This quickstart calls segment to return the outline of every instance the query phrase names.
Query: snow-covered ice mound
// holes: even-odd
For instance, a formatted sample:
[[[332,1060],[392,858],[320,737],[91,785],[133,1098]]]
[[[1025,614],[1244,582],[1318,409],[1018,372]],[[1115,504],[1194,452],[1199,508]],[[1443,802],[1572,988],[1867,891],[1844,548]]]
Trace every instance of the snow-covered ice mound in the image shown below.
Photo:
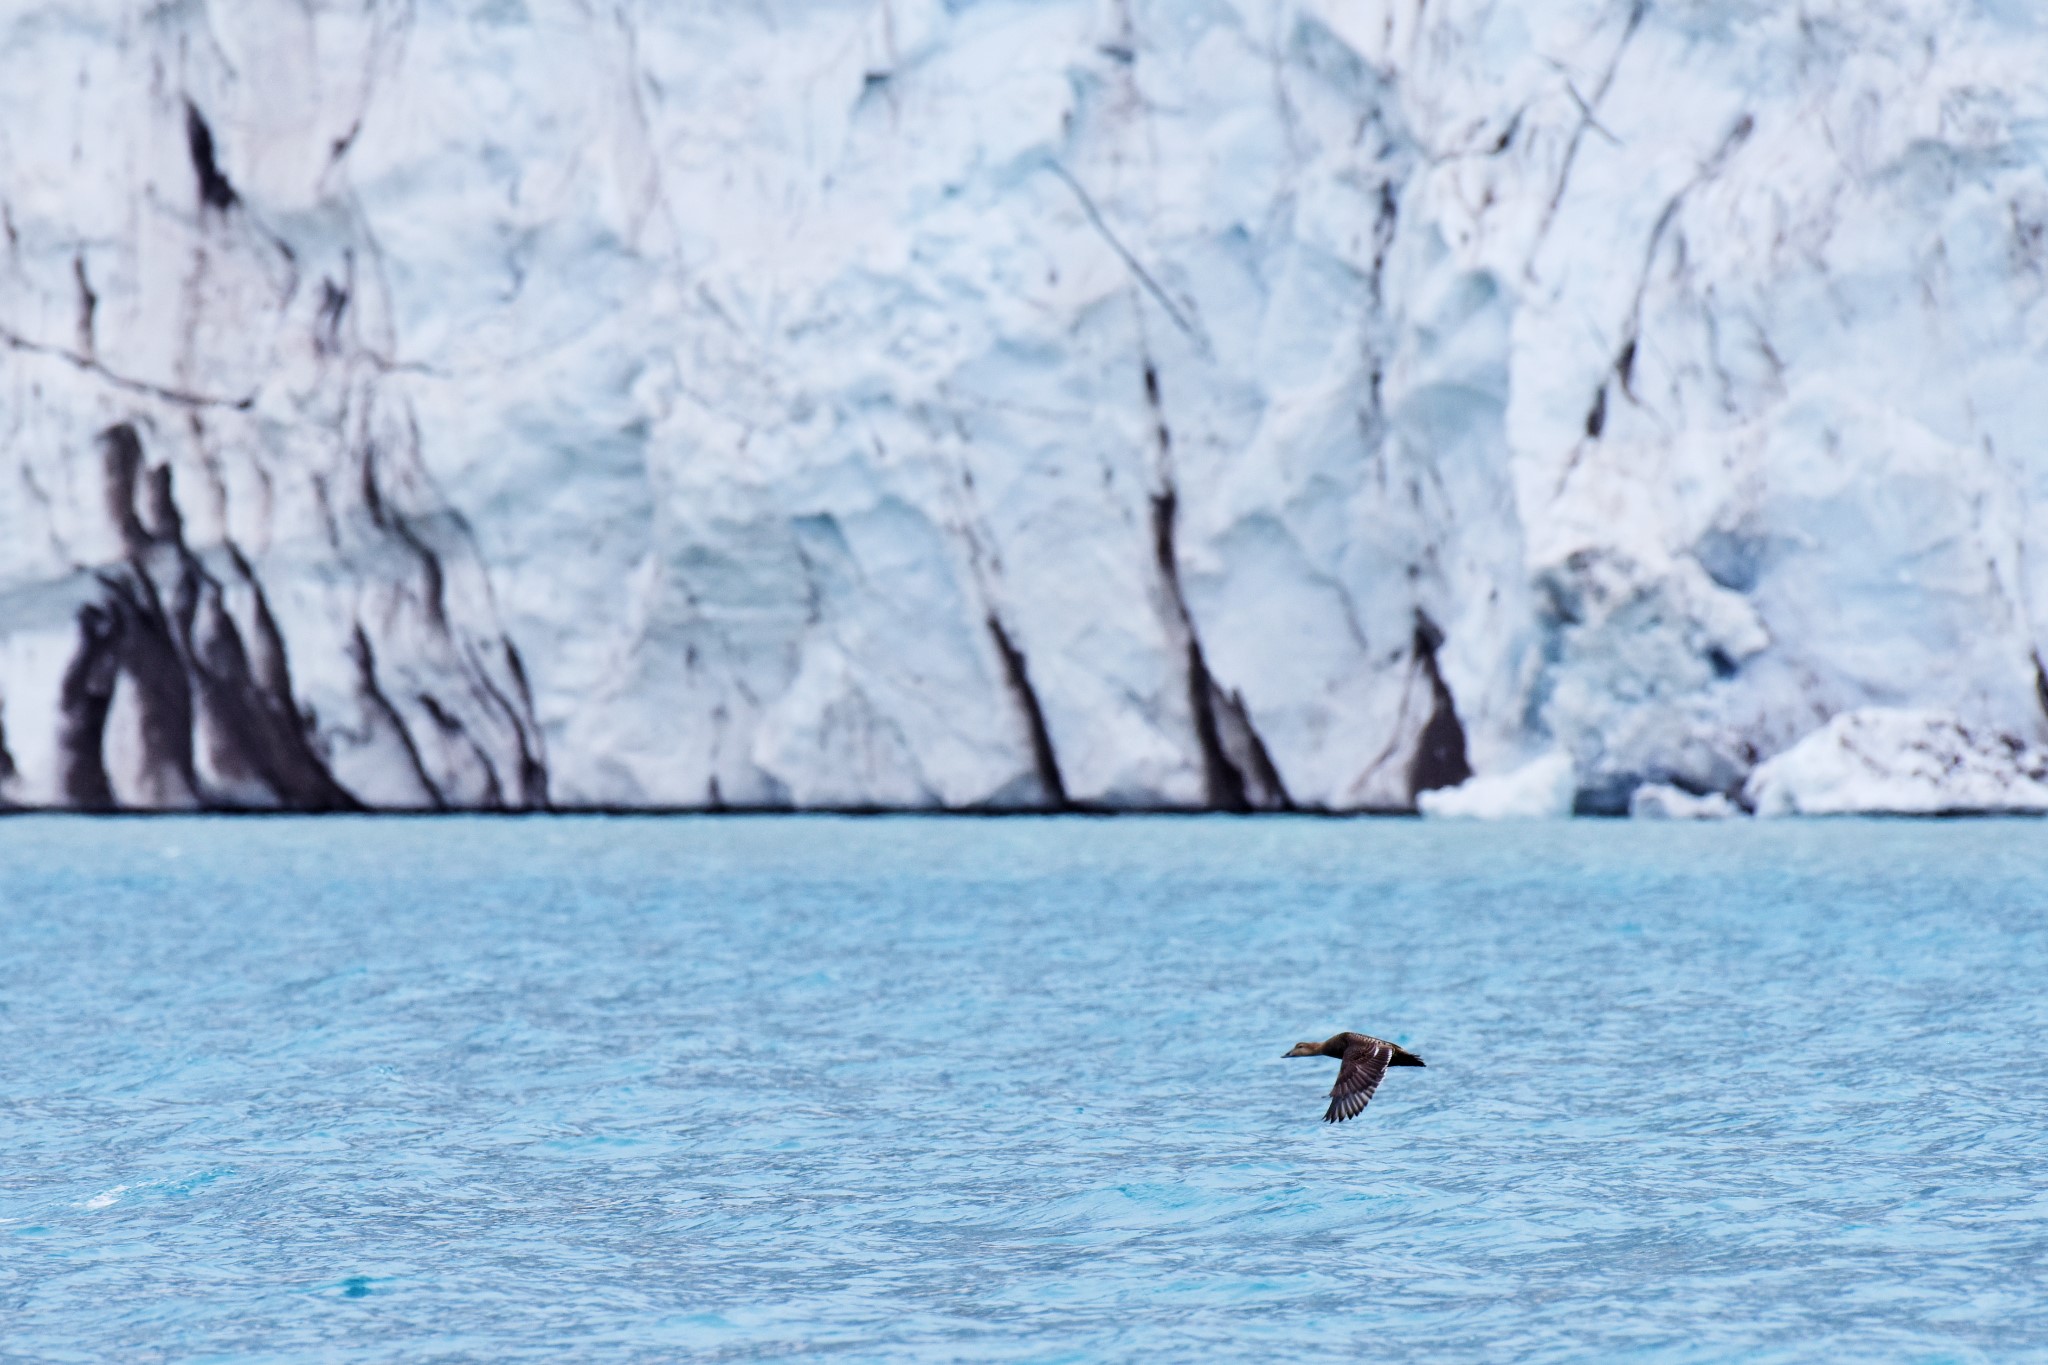
[[[1744,794],[1759,816],[1896,813],[2048,812],[2048,757],[2011,736],[1974,730],[1950,714],[1931,710],[1867,708],[1842,714],[1786,752],[1762,764],[1749,779]]]

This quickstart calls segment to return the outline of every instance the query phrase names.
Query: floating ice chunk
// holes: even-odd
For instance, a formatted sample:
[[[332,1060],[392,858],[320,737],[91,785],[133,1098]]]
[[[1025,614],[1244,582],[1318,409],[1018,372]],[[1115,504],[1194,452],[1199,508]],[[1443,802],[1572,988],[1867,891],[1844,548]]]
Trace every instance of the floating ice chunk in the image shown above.
[[[2048,759],[2011,736],[1972,730],[1952,714],[1934,710],[1867,708],[1843,713],[1787,751],[1759,766],[1745,785],[1745,795],[1759,816],[1850,814],[1931,814],[1976,812],[2048,812],[2048,785],[2041,781]]]
[[[1696,795],[1666,784],[1646,783],[1636,788],[1630,797],[1629,816],[1635,819],[1662,820],[1711,820],[1732,818],[1742,814],[1741,808],[1720,793]]]
[[[1508,773],[1473,777],[1457,787],[1421,793],[1416,801],[1424,816],[1489,820],[1561,818],[1571,815],[1576,791],[1575,769],[1569,755],[1556,751]]]

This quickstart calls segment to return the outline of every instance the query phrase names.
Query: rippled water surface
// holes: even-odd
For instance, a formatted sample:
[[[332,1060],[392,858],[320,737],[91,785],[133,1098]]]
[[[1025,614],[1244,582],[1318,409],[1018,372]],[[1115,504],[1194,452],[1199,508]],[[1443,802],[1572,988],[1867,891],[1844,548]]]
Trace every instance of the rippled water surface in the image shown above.
[[[1379,821],[764,819],[19,820],[0,823],[0,1354],[33,1360],[746,1359],[1516,1358],[2011,1358],[2048,1349],[2048,824],[2012,823],[1474,827]],[[1429,1069],[1394,1071],[1360,1121],[1318,1122],[1335,1063],[1280,1058],[1290,1043],[1348,1027],[1387,1034],[1426,1055]]]

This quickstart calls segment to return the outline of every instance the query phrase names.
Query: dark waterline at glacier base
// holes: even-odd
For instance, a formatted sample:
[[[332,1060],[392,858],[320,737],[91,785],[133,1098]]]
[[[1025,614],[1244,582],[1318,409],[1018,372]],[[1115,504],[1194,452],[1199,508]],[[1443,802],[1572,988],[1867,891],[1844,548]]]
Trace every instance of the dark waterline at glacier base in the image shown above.
[[[2048,829],[2034,822],[1481,825],[1289,819],[79,819],[0,821],[0,1144],[0,1358],[241,1360],[530,1359],[1334,1357],[1969,1358],[2048,1350]],[[1359,1121],[1319,1123],[1334,1064],[1279,1053],[1342,1027],[1381,1032],[1423,1053],[1430,1068],[1395,1072]]]

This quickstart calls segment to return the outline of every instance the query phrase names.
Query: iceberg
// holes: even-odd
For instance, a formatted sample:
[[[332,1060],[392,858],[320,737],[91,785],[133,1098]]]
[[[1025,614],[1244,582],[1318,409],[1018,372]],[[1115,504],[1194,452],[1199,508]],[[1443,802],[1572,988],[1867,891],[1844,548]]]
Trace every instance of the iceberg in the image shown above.
[[[1577,782],[1569,754],[1553,752],[1509,772],[1487,776],[1474,776],[1458,786],[1422,792],[1418,798],[1419,811],[1427,817],[1488,820],[1564,818],[1572,815]]]
[[[2048,757],[2013,736],[1975,732],[1951,714],[1928,710],[1866,708],[1839,716],[1786,752],[1761,765],[1749,779],[1744,794],[1759,816],[1882,814],[2048,813]]]
[[[1694,794],[1668,784],[1646,783],[1631,793],[1628,810],[1630,818],[1653,820],[1717,820],[1739,817],[1745,812],[1723,793]]]

